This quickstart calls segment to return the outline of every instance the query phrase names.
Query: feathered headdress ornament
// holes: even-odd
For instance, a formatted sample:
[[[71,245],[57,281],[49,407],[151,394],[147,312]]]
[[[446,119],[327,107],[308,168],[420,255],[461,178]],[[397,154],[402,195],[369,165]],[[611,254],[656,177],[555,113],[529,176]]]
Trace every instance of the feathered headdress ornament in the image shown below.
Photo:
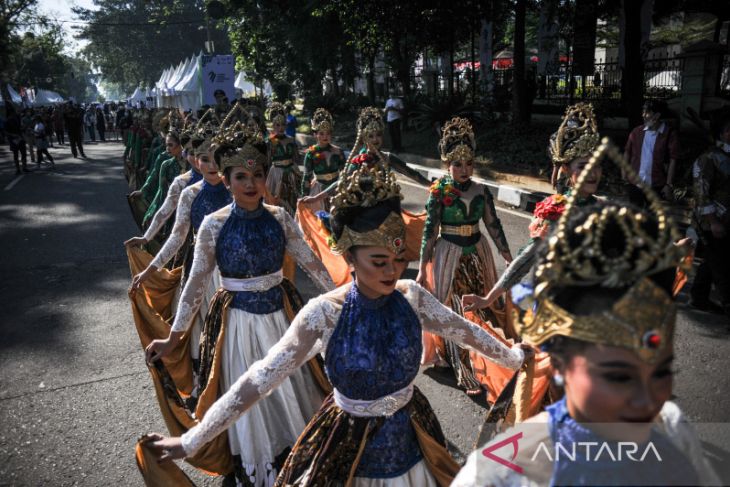
[[[551,157],[554,165],[566,164],[579,157],[590,157],[598,145],[600,140],[598,132],[597,123],[592,104],[583,102],[569,106],[566,111],[558,131],[551,137],[550,146]]]

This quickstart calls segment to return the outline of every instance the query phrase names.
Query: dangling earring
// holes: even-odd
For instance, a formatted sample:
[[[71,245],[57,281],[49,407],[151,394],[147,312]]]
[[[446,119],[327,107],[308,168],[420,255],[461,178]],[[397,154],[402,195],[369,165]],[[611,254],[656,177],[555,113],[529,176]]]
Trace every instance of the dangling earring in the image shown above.
[[[564,377],[559,373],[555,373],[553,377],[553,381],[555,385],[559,387],[563,387],[564,385]]]

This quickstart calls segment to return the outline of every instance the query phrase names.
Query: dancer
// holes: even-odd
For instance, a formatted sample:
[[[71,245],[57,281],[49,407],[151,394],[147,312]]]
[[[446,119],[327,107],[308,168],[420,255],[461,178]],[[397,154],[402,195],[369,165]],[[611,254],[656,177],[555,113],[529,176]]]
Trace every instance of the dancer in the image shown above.
[[[312,117],[311,126],[317,140],[317,144],[310,147],[307,151],[304,158],[304,174],[301,187],[301,196],[317,195],[326,187],[336,182],[339,174],[345,163],[343,151],[337,146],[331,144],[332,135],[334,124],[331,114],[323,108],[318,108]],[[311,207],[321,210],[329,207],[329,202],[325,200]]]
[[[490,459],[483,446],[473,453],[453,483],[455,487],[497,485],[722,485],[702,453],[702,446],[687,419],[671,400],[674,350],[673,341],[677,310],[670,291],[684,248],[674,244],[678,235],[658,196],[641,182],[640,186],[650,204],[650,212],[614,203],[577,204],[578,193],[572,194],[554,235],[541,253],[532,283],[521,288],[528,311],[523,318],[521,333],[526,342],[547,348],[553,362],[555,382],[564,388],[565,396],[540,414],[508,430],[489,443],[520,441],[510,462],[520,468],[509,468]],[[604,156],[615,161],[633,177],[637,176],[615,147],[602,145],[578,184],[578,191]],[[636,457],[616,452],[623,445],[636,451]],[[593,445],[589,450],[574,445]],[[561,447],[568,455],[558,454]]]
[[[570,188],[565,194],[556,194],[548,197],[537,204],[529,228],[530,239],[527,245],[523,247],[496,283],[485,297],[470,294],[463,296],[464,310],[484,309],[491,306],[526,275],[535,262],[535,255],[540,243],[551,231],[565,209],[566,203],[575,190]],[[553,163],[561,166],[563,171],[568,174],[570,184],[574,189],[600,139],[592,104],[580,103],[567,108],[563,120],[550,145]],[[577,195],[577,204],[586,205],[596,202],[595,194],[601,181],[602,171],[601,165],[594,165]]]
[[[186,282],[169,336],[152,341],[145,351],[150,364],[164,357],[176,358],[178,347],[187,347],[188,330],[202,302],[210,276],[217,265],[220,271],[222,287],[210,304],[201,342],[200,384],[204,385],[194,416],[203,421],[207,416],[205,410],[218,391],[225,392],[278,342],[286,331],[301,301],[293,285],[281,275],[285,250],[323,291],[332,290],[333,284],[325,269],[303,240],[299,228],[283,208],[263,204],[268,159],[264,140],[258,135],[246,141],[242,148],[224,145],[215,150],[215,160],[223,174],[223,181],[233,195],[234,203],[205,217],[199,229],[190,276]],[[309,419],[323,401],[312,372],[299,368],[279,389],[255,406],[250,414],[224,427],[219,433],[227,428],[230,451],[235,457],[237,479],[247,485],[268,485],[268,479],[275,477],[287,450],[292,447]]]
[[[416,281],[431,291],[437,299],[462,316],[461,297],[466,294],[484,294],[496,283],[497,275],[494,260],[487,240],[480,231],[479,222],[483,221],[490,236],[502,257],[509,263],[512,259],[508,244],[494,205],[493,197],[487,187],[472,180],[476,145],[473,131],[469,120],[457,117],[445,124],[439,146],[442,161],[447,165],[448,175],[441,177],[432,184],[426,207],[428,216],[424,228],[418,277]],[[467,395],[481,394],[483,383],[475,375],[468,352],[449,341],[445,341],[427,332],[424,336],[424,363],[434,363],[439,358],[447,361],[456,375],[458,385],[466,390]],[[514,331],[508,328],[503,306],[479,311],[480,318],[495,327],[503,329],[507,338],[516,338]]]
[[[216,162],[209,152],[214,134],[199,133],[192,136],[197,170],[202,174],[203,180],[189,186],[182,190],[175,214],[175,223],[168,239],[145,270],[134,277],[131,289],[133,293],[154,274],[161,269],[190,242],[190,235],[194,239],[205,216],[230,204],[232,200],[231,194],[222,182]],[[195,373],[197,374],[197,361],[199,357],[199,340],[202,326],[209,303],[220,284],[219,272],[215,270],[211,275],[200,311],[193,324],[190,339],[190,350]],[[183,272],[180,283],[183,287],[193,259],[192,249],[188,249],[185,253]]]
[[[183,155],[183,147],[181,143],[188,144],[190,140],[190,134],[185,132],[181,135],[171,131],[166,138],[166,149],[173,156],[164,162],[161,166],[157,191],[142,220],[142,228],[146,228],[144,235],[140,237],[133,237],[125,242],[125,246],[129,247],[150,244],[156,239],[161,244],[168,236],[170,227],[169,220],[176,209],[180,194],[184,188],[201,180],[202,176],[195,166],[195,160],[191,153],[192,165],[187,158],[187,154]],[[159,248],[159,244],[150,249],[154,254]],[[134,193],[129,197],[135,197]]]
[[[191,456],[240,417],[246,418],[261,400],[312,357],[323,353],[329,379],[335,388],[301,435],[277,479],[276,485],[318,486],[323,485],[447,487],[458,466],[446,449],[446,442],[438,422],[427,400],[413,383],[419,369],[422,328],[452,339],[514,370],[521,365],[526,354],[519,344],[510,349],[481,329],[445,307],[428,292],[413,281],[398,280],[408,264],[402,257],[405,246],[405,226],[400,213],[400,192],[393,173],[382,167],[364,165],[340,179],[332,204],[332,250],[345,256],[354,275],[354,281],[310,301],[297,316],[284,337],[270,349],[265,358],[252,366],[210,410],[201,423],[180,438],[147,437],[148,445],[163,459]]]
[[[286,125],[286,108],[281,103],[273,102],[269,108],[269,118],[272,124],[273,133],[268,139],[272,165],[267,177],[266,186],[271,195],[276,199],[278,205],[282,206],[292,217],[296,210],[297,197],[301,183],[301,174],[299,168],[299,156],[297,144],[295,139],[286,135],[285,131]]]
[[[355,143],[346,163],[345,170],[351,172],[357,169],[360,165],[365,164],[370,166],[378,164],[396,171],[412,179],[425,186],[429,186],[431,182],[417,171],[409,167],[402,159],[391,153],[380,151],[383,141],[384,122],[380,110],[373,107],[367,107],[362,109],[356,122],[357,134]],[[311,206],[321,202],[326,198],[334,193],[338,183],[334,183],[318,194],[302,198],[301,202]]]
[[[355,144],[343,171],[348,174],[362,167],[379,167],[388,172],[398,171],[424,185],[429,185],[430,181],[411,168],[395,155],[379,151],[382,144],[383,128],[382,114],[378,109],[370,107],[362,110],[356,123],[358,131]],[[325,198],[332,197],[339,182],[335,182],[318,194],[300,199],[297,211],[297,219],[309,244],[325,265],[338,286],[350,281],[351,276],[346,263],[340,256],[332,255],[328,249],[328,235],[323,231],[318,214],[312,208],[323,204]],[[409,261],[418,260],[420,253],[420,245],[426,213],[416,214],[403,209],[402,216],[406,224],[407,233],[405,259]]]

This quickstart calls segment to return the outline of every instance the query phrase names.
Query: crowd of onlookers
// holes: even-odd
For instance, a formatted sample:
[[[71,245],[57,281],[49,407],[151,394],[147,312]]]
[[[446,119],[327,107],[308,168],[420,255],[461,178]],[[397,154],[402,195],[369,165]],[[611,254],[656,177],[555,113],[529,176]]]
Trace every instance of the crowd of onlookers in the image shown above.
[[[55,167],[53,158],[47,149],[69,145],[73,157],[86,157],[83,147],[84,143],[104,142],[108,139],[119,140],[122,132],[132,125],[132,113],[124,104],[108,103],[103,104],[97,103],[82,105],[70,101],[65,103],[49,107],[21,108],[10,106],[4,112],[0,109],[0,144],[8,144],[13,156],[17,174],[28,171],[28,159],[40,168],[42,163],[46,162],[51,170]]]

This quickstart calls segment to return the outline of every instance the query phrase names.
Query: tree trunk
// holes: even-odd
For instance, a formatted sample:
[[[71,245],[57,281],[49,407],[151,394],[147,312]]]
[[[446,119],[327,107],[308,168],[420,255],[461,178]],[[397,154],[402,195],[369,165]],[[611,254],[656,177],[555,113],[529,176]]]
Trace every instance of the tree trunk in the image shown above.
[[[525,28],[526,6],[526,0],[516,0],[515,15],[513,69],[512,112],[512,120],[513,124],[520,124],[529,122],[528,117],[526,104],[525,63]]]
[[[644,64],[641,53],[641,39],[642,35],[641,20],[642,1],[630,0],[622,0],[620,15],[622,16],[620,39],[623,49],[619,49],[623,54],[623,63],[621,63],[622,76],[621,83],[622,102],[628,121],[629,130],[642,122],[641,112],[643,103],[644,75]]]
[[[483,105],[490,107],[494,104],[494,72],[492,67],[493,57],[493,21],[486,19],[482,19],[479,42],[480,81],[480,87]]]

